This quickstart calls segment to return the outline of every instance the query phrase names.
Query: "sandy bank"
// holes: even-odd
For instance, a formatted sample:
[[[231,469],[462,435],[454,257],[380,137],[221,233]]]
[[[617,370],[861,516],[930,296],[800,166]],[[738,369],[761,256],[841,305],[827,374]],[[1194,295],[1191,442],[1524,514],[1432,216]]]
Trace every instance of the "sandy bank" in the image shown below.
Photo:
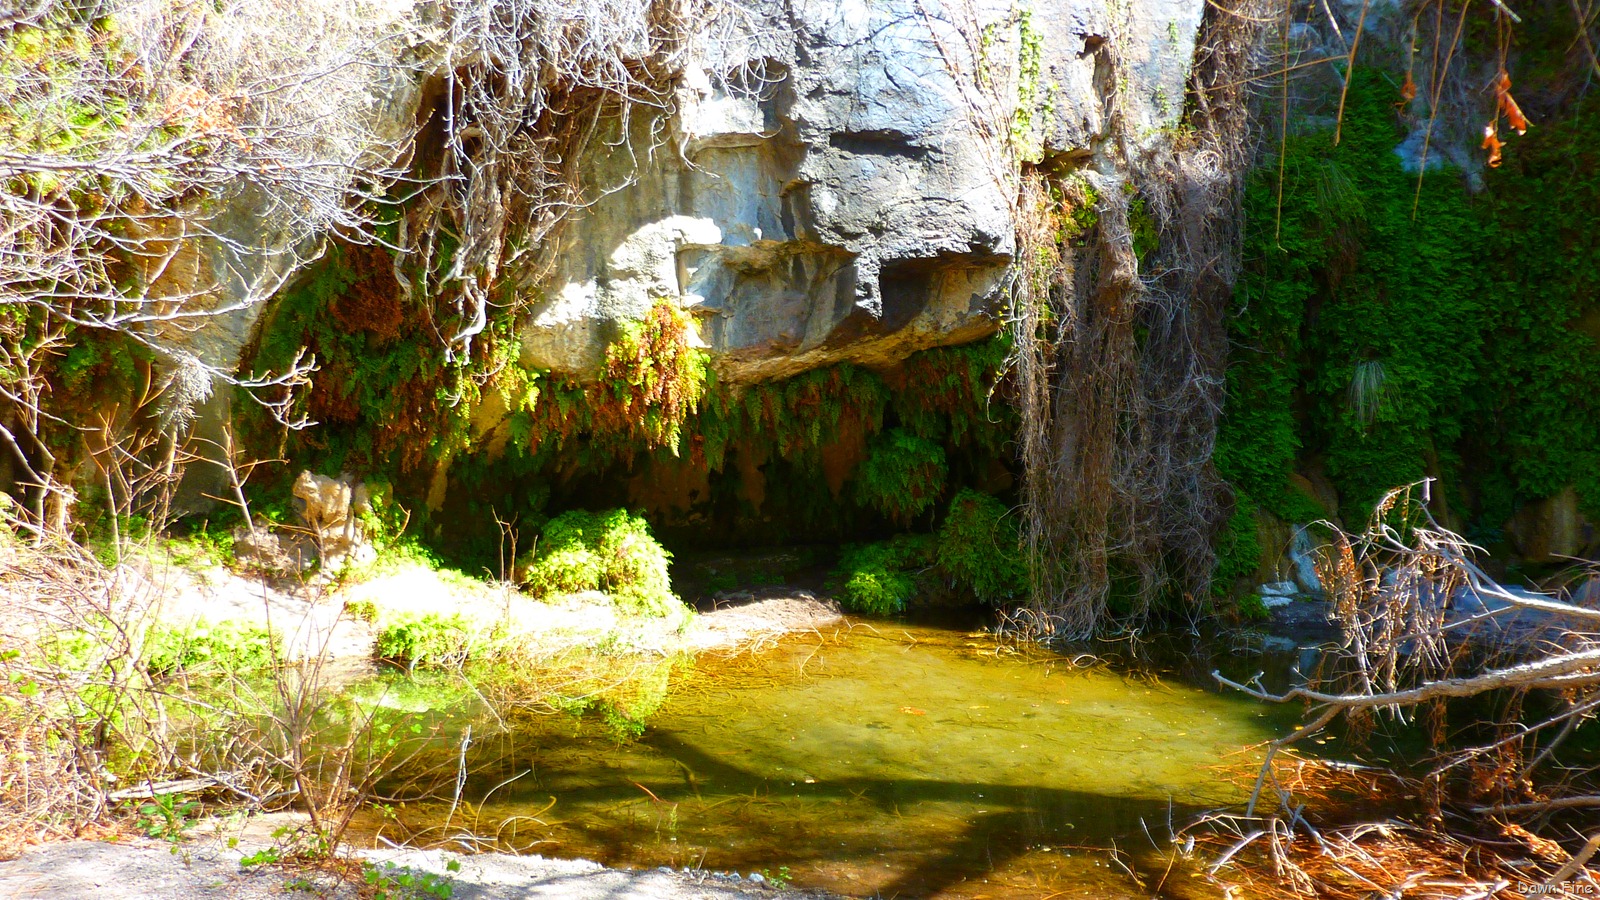
[[[33,900],[78,900],[112,896],[122,900],[189,900],[193,898],[225,898],[229,900],[277,900],[289,896],[352,900],[362,895],[362,884],[318,872],[257,866],[241,868],[240,857],[266,845],[244,839],[231,849],[220,836],[186,841],[176,855],[168,844],[142,838],[113,843],[78,841],[39,846],[15,860],[0,863],[0,896]],[[456,900],[522,900],[526,898],[562,898],[566,900],[713,900],[737,897],[825,898],[827,894],[775,889],[740,874],[737,880],[720,873],[610,869],[589,861],[497,854],[459,855],[417,850],[375,850],[354,852],[351,857],[448,878]],[[457,861],[460,871],[448,872],[448,860]]]

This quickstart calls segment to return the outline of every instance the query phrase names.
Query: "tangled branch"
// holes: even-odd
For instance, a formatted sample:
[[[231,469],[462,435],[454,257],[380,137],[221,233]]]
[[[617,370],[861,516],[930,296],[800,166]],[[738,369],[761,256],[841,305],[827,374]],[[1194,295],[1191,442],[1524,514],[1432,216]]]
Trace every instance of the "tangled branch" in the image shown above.
[[[1535,823],[1557,812],[1600,805],[1593,783],[1594,770],[1579,752],[1563,759],[1569,738],[1600,710],[1600,610],[1585,600],[1596,577],[1591,573],[1555,592],[1537,593],[1510,589],[1494,581],[1472,560],[1476,547],[1437,523],[1428,508],[1430,481],[1388,492],[1364,532],[1352,536],[1336,531],[1319,558],[1318,573],[1330,595],[1330,617],[1344,633],[1325,687],[1315,681],[1279,692],[1212,674],[1220,684],[1266,702],[1307,702],[1310,722],[1270,745],[1245,814],[1251,817],[1268,786],[1284,810],[1293,811],[1290,793],[1279,784],[1274,765],[1278,753],[1344,719],[1357,737],[1371,729],[1375,715],[1424,724],[1433,750],[1425,781],[1428,804],[1501,821]],[[1453,735],[1447,728],[1448,700],[1473,698],[1499,705],[1497,718],[1473,722]],[[1548,698],[1530,706],[1525,699],[1536,690]]]

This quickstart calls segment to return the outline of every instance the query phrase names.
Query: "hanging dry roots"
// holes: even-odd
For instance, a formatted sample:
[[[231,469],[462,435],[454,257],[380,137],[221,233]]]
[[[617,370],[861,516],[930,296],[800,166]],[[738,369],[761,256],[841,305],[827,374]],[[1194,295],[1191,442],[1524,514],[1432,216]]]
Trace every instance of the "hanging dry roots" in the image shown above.
[[[1224,487],[1211,465],[1226,349],[1224,310],[1237,270],[1242,179],[1249,166],[1252,105],[1245,86],[1256,66],[1260,3],[1235,8],[1207,7],[1191,81],[1190,131],[1155,142],[1137,140],[1119,108],[1117,41],[1100,45],[1100,85],[1111,136],[1101,169],[1063,178],[1040,171],[1024,176],[1019,216],[1018,259],[1011,318],[1025,476],[1026,542],[1034,574],[1033,607],[1052,628],[1044,637],[1082,637],[1111,627],[1134,628],[1161,603],[1191,609],[1208,591],[1215,562],[1213,538],[1222,519]],[[1114,593],[1127,609],[1116,623],[1107,621]],[[1074,226],[1092,208],[1094,224],[1080,234]]]
[[[448,351],[470,355],[473,338],[487,328],[492,306],[519,305],[547,273],[558,247],[557,228],[571,212],[630,182],[640,165],[667,142],[674,85],[688,67],[704,65],[732,91],[745,82],[762,83],[761,74],[747,72],[759,56],[740,49],[763,40],[769,28],[755,4],[743,0],[452,0],[440,6],[442,149],[399,231],[409,268],[449,330],[443,334]],[[613,173],[614,184],[597,181],[584,167],[596,161],[588,151],[602,142],[613,159],[632,160],[634,167],[588,166]]]

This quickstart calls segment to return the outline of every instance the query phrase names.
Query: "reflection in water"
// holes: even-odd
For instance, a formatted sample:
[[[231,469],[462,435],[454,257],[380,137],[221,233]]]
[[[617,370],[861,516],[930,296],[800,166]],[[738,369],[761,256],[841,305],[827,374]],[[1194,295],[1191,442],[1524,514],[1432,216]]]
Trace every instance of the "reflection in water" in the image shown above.
[[[468,757],[469,777],[449,829],[495,838],[502,849],[591,858],[610,864],[775,872],[787,866],[796,883],[860,896],[1149,896],[1159,880],[1166,896],[1196,891],[1197,880],[1169,873],[1168,821],[1180,825],[1198,811],[1239,802],[1239,793],[1208,768],[1288,726],[1258,705],[1163,679],[1074,666],[1066,656],[1010,653],[987,637],[925,627],[860,624],[835,635],[798,637],[772,651],[681,667],[666,700],[638,740],[621,740],[596,717],[521,715],[497,732],[481,720]],[[401,823],[438,840],[449,803],[407,806]],[[435,763],[454,762],[456,747],[441,741]]]

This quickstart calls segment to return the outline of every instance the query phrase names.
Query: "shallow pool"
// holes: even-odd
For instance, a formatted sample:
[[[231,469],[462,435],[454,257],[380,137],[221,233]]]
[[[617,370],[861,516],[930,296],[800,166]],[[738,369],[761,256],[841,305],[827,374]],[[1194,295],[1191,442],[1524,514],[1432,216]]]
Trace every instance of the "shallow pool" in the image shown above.
[[[436,802],[407,805],[382,827],[438,840],[471,832],[502,849],[595,859],[612,865],[677,867],[786,876],[799,886],[883,897],[1149,897],[1210,895],[1175,854],[1169,831],[1204,810],[1241,801],[1240,790],[1215,770],[1220,764],[1249,765],[1249,748],[1289,728],[1293,711],[1278,711],[1155,675],[1047,653],[1019,653],[982,634],[932,627],[875,623],[791,638],[762,654],[702,659],[670,669],[663,702],[638,738],[625,738],[595,715],[519,715],[501,724],[477,718],[459,801],[448,777]],[[459,745],[459,727],[415,764],[447,772]]]

